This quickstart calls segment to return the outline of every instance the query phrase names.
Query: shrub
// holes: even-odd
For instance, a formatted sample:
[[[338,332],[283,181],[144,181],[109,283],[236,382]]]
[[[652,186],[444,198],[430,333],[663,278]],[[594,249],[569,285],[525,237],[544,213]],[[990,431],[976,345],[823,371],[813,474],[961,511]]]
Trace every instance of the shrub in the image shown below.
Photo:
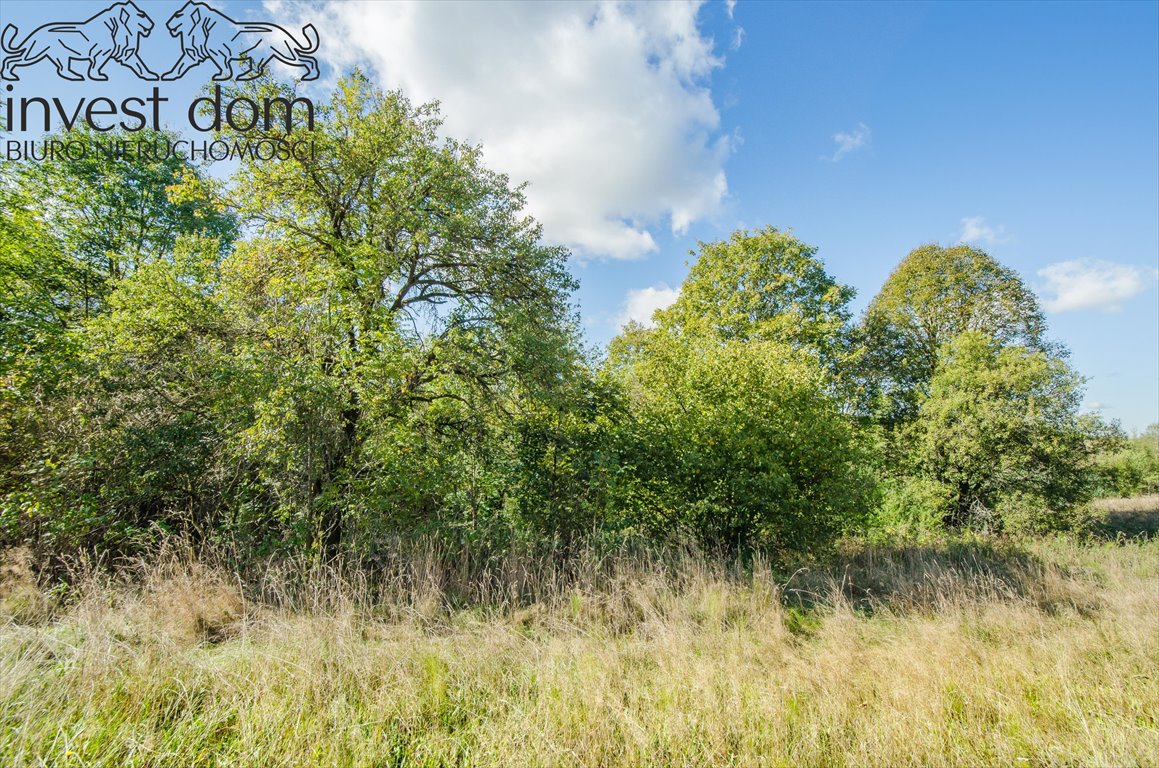
[[[1096,459],[1096,470],[1098,478],[1096,495],[1126,497],[1155,493],[1159,493],[1159,431],[1153,426],[1145,435],[1131,439],[1118,450],[1105,452]]]
[[[945,515],[950,506],[953,492],[948,486],[927,478],[908,476],[885,480],[881,485],[881,496],[873,521],[874,527],[883,532],[905,536],[913,535],[918,537],[941,532]]]
[[[726,342],[700,337],[689,339],[657,331],[643,339],[619,371],[635,417],[623,440],[625,472],[620,498],[630,522],[656,533],[686,532],[711,545],[738,546],[753,544],[804,550],[822,544],[856,523],[865,508],[870,487],[853,426],[838,408],[825,373],[814,356],[773,341]]]

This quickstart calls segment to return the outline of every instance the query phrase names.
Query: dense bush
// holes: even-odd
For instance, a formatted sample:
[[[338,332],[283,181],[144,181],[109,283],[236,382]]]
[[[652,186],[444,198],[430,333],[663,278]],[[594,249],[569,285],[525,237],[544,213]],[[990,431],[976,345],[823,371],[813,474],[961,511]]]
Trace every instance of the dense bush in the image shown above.
[[[48,349],[30,347],[38,328],[5,340],[2,422],[15,424],[21,437],[0,449],[0,502],[4,538],[51,549],[74,546],[131,549],[152,534],[178,528],[193,535],[238,537],[255,547],[312,548],[326,555],[366,545],[383,532],[484,525],[512,506],[509,494],[521,461],[511,423],[540,411],[576,413],[566,395],[587,377],[575,337],[565,250],[542,244],[538,224],[521,213],[525,200],[506,178],[483,167],[479,149],[441,138],[435,107],[413,107],[398,94],[382,94],[359,75],[345,80],[319,110],[315,156],[244,162],[227,185],[218,189],[194,167],[163,168],[147,179],[116,164],[70,171],[77,193],[59,201],[68,222],[79,207],[99,221],[100,242],[79,236],[48,239],[38,229],[34,192],[44,171],[31,163],[7,169],[4,229],[25,233],[0,251],[3,271],[36,276],[40,283],[3,298],[3,317],[28,318],[31,298],[62,340]],[[105,201],[108,188],[144,186],[163,236],[145,238],[148,249],[128,250],[126,231],[140,223]],[[99,282],[100,300],[89,300],[92,281],[65,279],[91,264],[100,247],[113,252]],[[248,236],[234,245],[223,238],[240,226]],[[42,275],[27,266],[57,265],[59,275]],[[41,363],[51,351],[63,361],[50,369]],[[57,254],[47,262],[28,243]],[[223,216],[231,226],[205,227]]]
[[[1096,462],[1097,482],[1097,495],[1123,497],[1159,493],[1159,425],[1152,425],[1144,434],[1125,441],[1114,450],[1106,451],[1099,455]]]
[[[869,486],[853,427],[830,393],[826,376],[814,357],[777,342],[726,342],[704,337],[684,337],[652,332],[615,370],[628,394],[633,418],[624,457],[631,470],[620,491],[622,505],[631,522],[654,534],[679,529],[710,544],[808,547],[823,544],[857,523],[866,508]]]
[[[950,507],[953,493],[951,489],[943,483],[925,477],[903,476],[884,478],[881,482],[880,497],[871,522],[874,529],[882,534],[906,537],[920,537],[936,535],[944,531],[944,512]]]

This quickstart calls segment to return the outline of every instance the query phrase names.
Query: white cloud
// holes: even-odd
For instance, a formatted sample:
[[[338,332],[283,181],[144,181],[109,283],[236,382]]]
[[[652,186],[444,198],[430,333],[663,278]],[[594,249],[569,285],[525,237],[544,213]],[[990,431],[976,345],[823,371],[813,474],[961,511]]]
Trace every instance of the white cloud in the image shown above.
[[[738,26],[734,29],[733,38],[730,47],[734,51],[739,49],[742,46],[745,35],[745,28]]]
[[[1092,259],[1080,259],[1054,263],[1038,271],[1038,275],[1047,280],[1043,290],[1043,304],[1048,311],[1059,312],[1087,309],[1097,309],[1107,312],[1116,312],[1120,310],[1123,302],[1141,293],[1159,278],[1159,270]]]
[[[732,19],[734,16],[734,12],[737,0],[726,0],[726,7],[728,18]]]
[[[578,0],[564,3],[326,2],[282,6],[285,21],[313,21],[323,33],[320,55],[341,72],[358,65],[371,67],[383,87],[400,89],[414,102],[441,101],[447,135],[482,145],[488,165],[509,175],[513,182],[529,181],[528,211],[543,224],[547,238],[590,256],[636,259],[658,248],[652,232],[665,224],[676,234],[719,210],[728,190],[723,164],[731,152],[729,136],[720,131],[720,118],[707,82],[709,74],[724,63],[713,52],[713,41],[698,28],[699,1],[627,4],[605,0]]]
[[[657,286],[629,290],[617,319],[617,324],[622,327],[632,321],[639,323],[647,327],[652,327],[653,323],[652,316],[655,311],[669,306],[678,299],[679,289],[669,288],[665,283],[661,283]]]
[[[982,243],[992,245],[1003,240],[1005,232],[1004,227],[1000,226],[995,228],[987,224],[983,216],[961,218],[962,229],[958,237],[959,242],[966,243]]]
[[[857,128],[851,132],[837,132],[832,138],[836,145],[836,150],[832,156],[824,156],[820,158],[835,163],[847,154],[868,146],[871,140],[871,129],[863,123],[859,122]]]

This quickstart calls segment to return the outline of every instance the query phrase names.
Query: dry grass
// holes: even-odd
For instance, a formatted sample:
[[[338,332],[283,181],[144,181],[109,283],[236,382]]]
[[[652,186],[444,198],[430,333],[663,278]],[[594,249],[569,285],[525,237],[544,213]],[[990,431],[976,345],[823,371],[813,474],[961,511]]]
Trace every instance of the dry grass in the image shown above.
[[[44,608],[16,616],[0,629],[0,764],[77,766],[704,765],[778,766],[817,765],[1159,765],[1159,542],[1092,546],[1050,541],[1024,549],[967,542],[927,547],[849,547],[838,565],[777,576],[763,563],[729,565],[691,553],[583,555],[564,565],[508,558],[467,579],[432,553],[396,562],[370,584],[364,573],[285,567],[247,576],[244,585],[177,552],[112,578],[94,569],[52,617]]]
[[[1153,494],[1127,498],[1109,498],[1096,500],[1090,504],[1095,518],[1093,529],[1097,532],[1111,537],[1120,536],[1130,537],[1147,536],[1159,536],[1159,495]]]
[[[1142,512],[1159,513],[1159,494],[1146,495],[1126,498],[1107,498],[1094,500],[1091,505],[1097,510],[1113,513],[1118,512]]]

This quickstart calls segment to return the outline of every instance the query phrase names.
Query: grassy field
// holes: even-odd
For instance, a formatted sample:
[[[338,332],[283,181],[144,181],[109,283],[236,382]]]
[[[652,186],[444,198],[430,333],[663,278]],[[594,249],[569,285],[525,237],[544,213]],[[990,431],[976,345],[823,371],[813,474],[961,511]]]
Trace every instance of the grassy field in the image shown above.
[[[1159,758],[1159,540],[1080,545],[1059,540],[1020,546],[962,540],[926,546],[890,547],[849,544],[835,562],[778,575],[759,562],[730,566],[695,554],[583,556],[566,569],[511,560],[498,563],[467,600],[453,569],[416,556],[374,585],[331,572],[274,571],[249,577],[244,591],[223,572],[175,554],[111,578],[93,570],[65,600],[29,585],[24,565],[10,552],[4,574],[6,623],[0,630],[0,764],[21,766],[536,766],[1062,765],[1155,766]]]

